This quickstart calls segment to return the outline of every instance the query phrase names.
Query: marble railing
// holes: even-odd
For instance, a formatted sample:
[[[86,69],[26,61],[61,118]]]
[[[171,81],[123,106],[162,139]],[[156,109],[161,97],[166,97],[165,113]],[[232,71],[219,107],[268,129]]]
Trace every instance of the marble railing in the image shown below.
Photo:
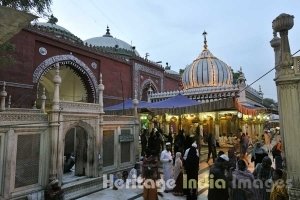
[[[234,86],[209,87],[199,88],[185,90],[179,91],[173,91],[158,93],[152,94],[150,98],[151,98],[152,102],[160,101],[177,95],[181,94],[190,98],[195,99],[217,99],[226,97],[231,96],[236,96],[239,90],[238,86],[237,85],[233,85]]]
[[[59,103],[61,111],[72,112],[79,112],[96,113],[100,113],[100,106],[99,104],[87,103],[66,101],[62,101]]]
[[[28,125],[43,124],[47,124],[48,122],[48,118],[47,114],[41,113],[36,111],[39,111],[39,110],[19,109],[18,111],[15,109],[12,109],[8,110],[0,112],[0,126],[13,125]],[[37,112],[31,112],[33,111],[35,111]]]

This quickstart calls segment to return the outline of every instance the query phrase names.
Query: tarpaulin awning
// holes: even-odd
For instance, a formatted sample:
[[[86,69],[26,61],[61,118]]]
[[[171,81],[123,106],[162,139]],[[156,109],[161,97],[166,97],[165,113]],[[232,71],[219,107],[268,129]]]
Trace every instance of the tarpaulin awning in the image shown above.
[[[261,111],[266,110],[266,108],[259,105],[248,102],[239,102],[237,99],[236,101],[236,107],[238,111],[242,113],[247,115],[251,115],[254,116],[258,114],[260,110]]]
[[[188,98],[187,97],[180,94],[177,94],[179,95],[167,99],[162,101],[151,103],[145,104],[144,107],[150,109],[168,108],[179,108],[184,107],[191,106],[199,104],[200,103],[196,101]],[[141,105],[140,107],[142,107]]]
[[[123,110],[133,109],[133,106],[132,99],[128,99],[124,101],[124,104],[123,102],[116,105],[114,105],[104,108],[104,111],[110,111],[121,110],[125,109]],[[151,104],[149,103],[144,101],[140,101],[138,105],[138,108],[144,107],[148,104]]]
[[[160,102],[150,103],[145,102],[141,102],[138,107],[140,111],[144,108],[155,114],[162,114],[167,113],[176,115],[185,114],[197,113],[204,112],[210,112],[224,110],[230,110],[235,109],[235,99],[232,97],[227,98],[216,101],[213,101],[204,103],[200,103],[196,101],[189,99],[183,95],[177,96],[168,99]],[[116,105],[108,107],[104,109],[106,114],[119,114],[132,115],[133,106],[132,105],[132,100],[126,100],[124,103],[124,111],[123,108],[123,103]],[[174,101],[177,99],[179,101]]]

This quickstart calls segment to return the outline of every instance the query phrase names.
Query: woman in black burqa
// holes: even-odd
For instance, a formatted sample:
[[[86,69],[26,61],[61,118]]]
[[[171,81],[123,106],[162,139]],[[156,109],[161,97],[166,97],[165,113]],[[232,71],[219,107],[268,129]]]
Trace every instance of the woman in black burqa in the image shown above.
[[[187,187],[187,191],[186,189],[187,195],[187,200],[196,200],[197,198],[198,180],[199,160],[199,154],[197,150],[197,146],[194,142],[193,144],[190,148],[186,150],[187,156],[184,162],[184,165],[187,176],[187,183],[185,184]]]

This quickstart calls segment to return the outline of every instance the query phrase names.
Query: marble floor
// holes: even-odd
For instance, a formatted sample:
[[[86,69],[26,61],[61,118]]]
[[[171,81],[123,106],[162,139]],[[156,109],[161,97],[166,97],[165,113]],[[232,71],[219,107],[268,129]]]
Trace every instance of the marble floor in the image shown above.
[[[109,200],[143,200],[142,193],[142,189],[128,189],[122,188],[124,189],[113,190],[109,188],[108,188],[81,198],[78,199],[83,200],[94,200],[98,199]],[[162,193],[163,196],[159,196],[159,200],[182,200],[187,198],[184,196],[175,196],[171,193]],[[203,193],[198,196],[198,200],[206,200],[207,198],[207,191],[206,189]]]
[[[123,188],[116,190],[114,190],[110,188],[104,189],[98,192],[86,196],[78,199],[82,200],[94,200],[98,199],[111,200],[143,200],[142,194],[143,190],[141,186],[137,186],[136,188]],[[200,163],[204,166],[201,167],[206,167],[207,169],[200,174],[199,174],[198,178],[199,182],[199,193],[198,200],[202,200],[207,199],[207,194],[208,180],[208,168],[209,170],[207,163]],[[159,200],[182,200],[187,198],[184,196],[175,196],[171,193],[167,193],[161,192],[162,196],[160,194],[159,196]]]
[[[107,188],[95,193],[93,193],[84,197],[78,199],[83,200],[94,200],[98,199],[111,200],[143,200],[142,193],[143,192],[142,188],[138,188],[132,189],[124,188],[116,190],[110,189],[112,188]],[[208,189],[208,182],[209,168],[211,164],[212,166],[212,162],[206,163],[203,159],[199,166],[200,168],[200,173],[198,178],[199,182],[199,193],[198,200],[207,200]],[[187,198],[185,196],[179,197],[180,196],[175,196],[171,193],[162,193],[163,196],[159,196],[159,200],[182,200]],[[252,171],[254,170],[254,163],[248,162],[250,163],[248,167],[249,170]],[[248,158],[250,162],[250,154]],[[206,154],[205,150],[203,153]]]

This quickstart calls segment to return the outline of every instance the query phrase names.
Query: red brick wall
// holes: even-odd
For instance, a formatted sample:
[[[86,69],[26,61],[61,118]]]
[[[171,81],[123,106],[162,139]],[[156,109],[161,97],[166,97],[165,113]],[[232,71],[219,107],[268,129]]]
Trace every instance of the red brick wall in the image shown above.
[[[180,80],[169,76],[165,76],[164,79],[164,91],[172,91],[179,90],[179,86]]]
[[[6,81],[25,84],[33,85],[33,89],[24,89],[12,87],[8,88],[10,94],[12,94],[12,106],[21,107],[32,107],[33,103],[36,99],[36,85],[33,84],[33,73],[40,64],[47,59],[57,55],[72,54],[86,64],[93,73],[99,84],[100,73],[103,73],[103,84],[105,85],[104,96],[104,106],[112,105],[121,102],[124,96],[124,99],[133,98],[133,87],[132,66],[134,62],[130,63],[113,58],[102,53],[98,53],[86,47],[72,45],[64,41],[60,41],[52,38],[44,34],[40,34],[30,30],[24,29],[11,39],[11,42],[16,46],[16,52],[13,54],[16,60],[15,64],[0,69],[0,81]],[[174,78],[165,75],[164,80],[164,91],[177,90],[179,81]],[[161,85],[161,78],[142,72],[143,80],[140,78],[141,84],[145,79],[149,78],[155,83],[160,93]],[[40,47],[43,47],[47,49],[47,55],[42,55],[38,52]],[[93,62],[97,63],[97,68],[93,69],[90,64]],[[148,66],[152,68],[151,64]]]

